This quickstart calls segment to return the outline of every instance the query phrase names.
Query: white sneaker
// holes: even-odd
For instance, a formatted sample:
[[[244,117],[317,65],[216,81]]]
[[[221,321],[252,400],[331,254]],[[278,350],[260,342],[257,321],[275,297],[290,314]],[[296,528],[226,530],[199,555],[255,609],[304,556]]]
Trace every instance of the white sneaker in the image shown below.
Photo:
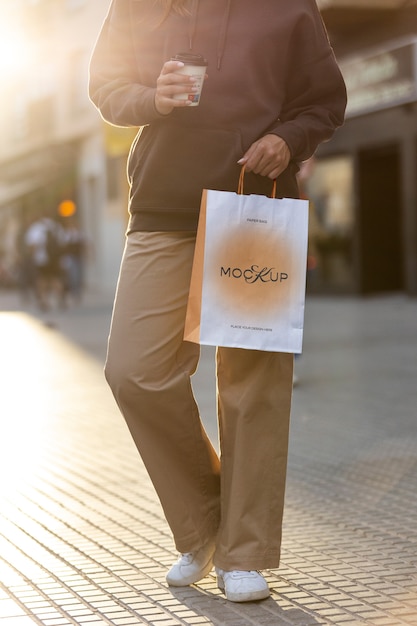
[[[209,542],[197,551],[180,555],[177,561],[170,569],[166,577],[168,585],[177,587],[190,585],[197,582],[206,576],[211,570],[213,566],[212,558],[215,550],[215,546],[213,542]]]
[[[242,571],[236,570],[230,571],[226,571],[216,568],[218,588],[225,593],[227,600],[234,602],[244,602],[260,600],[269,597],[270,591],[264,578],[258,571]]]

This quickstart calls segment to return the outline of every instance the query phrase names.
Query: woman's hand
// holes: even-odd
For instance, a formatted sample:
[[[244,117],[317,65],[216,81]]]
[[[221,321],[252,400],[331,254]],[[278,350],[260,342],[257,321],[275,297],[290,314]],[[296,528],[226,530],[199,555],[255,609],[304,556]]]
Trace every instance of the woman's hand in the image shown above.
[[[267,176],[271,179],[275,179],[287,168],[291,158],[290,151],[285,141],[279,136],[272,134],[268,134],[253,143],[242,158],[237,163],[244,166],[247,172],[252,171],[257,174]]]
[[[191,76],[182,74],[177,71],[184,67],[184,63],[177,61],[167,61],[163,66],[160,74],[157,80],[157,86],[155,96],[155,107],[160,114],[165,115],[171,113],[174,108],[186,107],[190,105],[191,101],[186,99],[182,100],[173,99],[175,95],[187,93],[192,93],[197,90],[194,86],[196,79]]]

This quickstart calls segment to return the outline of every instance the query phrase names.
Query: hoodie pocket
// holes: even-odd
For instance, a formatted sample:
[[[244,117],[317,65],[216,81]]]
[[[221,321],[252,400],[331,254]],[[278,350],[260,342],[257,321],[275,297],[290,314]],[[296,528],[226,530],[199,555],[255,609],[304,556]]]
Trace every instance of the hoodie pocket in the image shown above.
[[[133,144],[128,164],[128,175],[131,186],[131,208],[145,207],[150,208],[199,208],[203,188],[231,191],[236,191],[240,169],[236,162],[243,154],[242,140],[239,131],[230,131],[215,129],[183,127],[164,124],[153,124],[144,128],[137,142]]]

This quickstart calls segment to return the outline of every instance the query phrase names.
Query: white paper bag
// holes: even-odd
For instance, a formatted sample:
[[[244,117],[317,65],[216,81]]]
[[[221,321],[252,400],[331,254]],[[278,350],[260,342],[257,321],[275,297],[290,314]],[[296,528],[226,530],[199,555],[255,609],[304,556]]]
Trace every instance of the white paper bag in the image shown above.
[[[304,319],[308,229],[308,200],[268,198],[264,196],[209,190],[203,191],[185,328],[184,339],[201,344],[293,353],[301,353]]]

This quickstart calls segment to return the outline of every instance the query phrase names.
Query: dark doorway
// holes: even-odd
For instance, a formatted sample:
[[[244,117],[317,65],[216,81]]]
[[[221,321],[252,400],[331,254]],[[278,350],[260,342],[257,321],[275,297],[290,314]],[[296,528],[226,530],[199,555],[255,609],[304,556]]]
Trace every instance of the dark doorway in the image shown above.
[[[380,149],[363,151],[359,155],[359,213],[358,218],[360,289],[361,293],[372,293],[404,290],[403,258],[401,241],[402,221],[401,169],[399,148],[395,146],[388,146]]]

